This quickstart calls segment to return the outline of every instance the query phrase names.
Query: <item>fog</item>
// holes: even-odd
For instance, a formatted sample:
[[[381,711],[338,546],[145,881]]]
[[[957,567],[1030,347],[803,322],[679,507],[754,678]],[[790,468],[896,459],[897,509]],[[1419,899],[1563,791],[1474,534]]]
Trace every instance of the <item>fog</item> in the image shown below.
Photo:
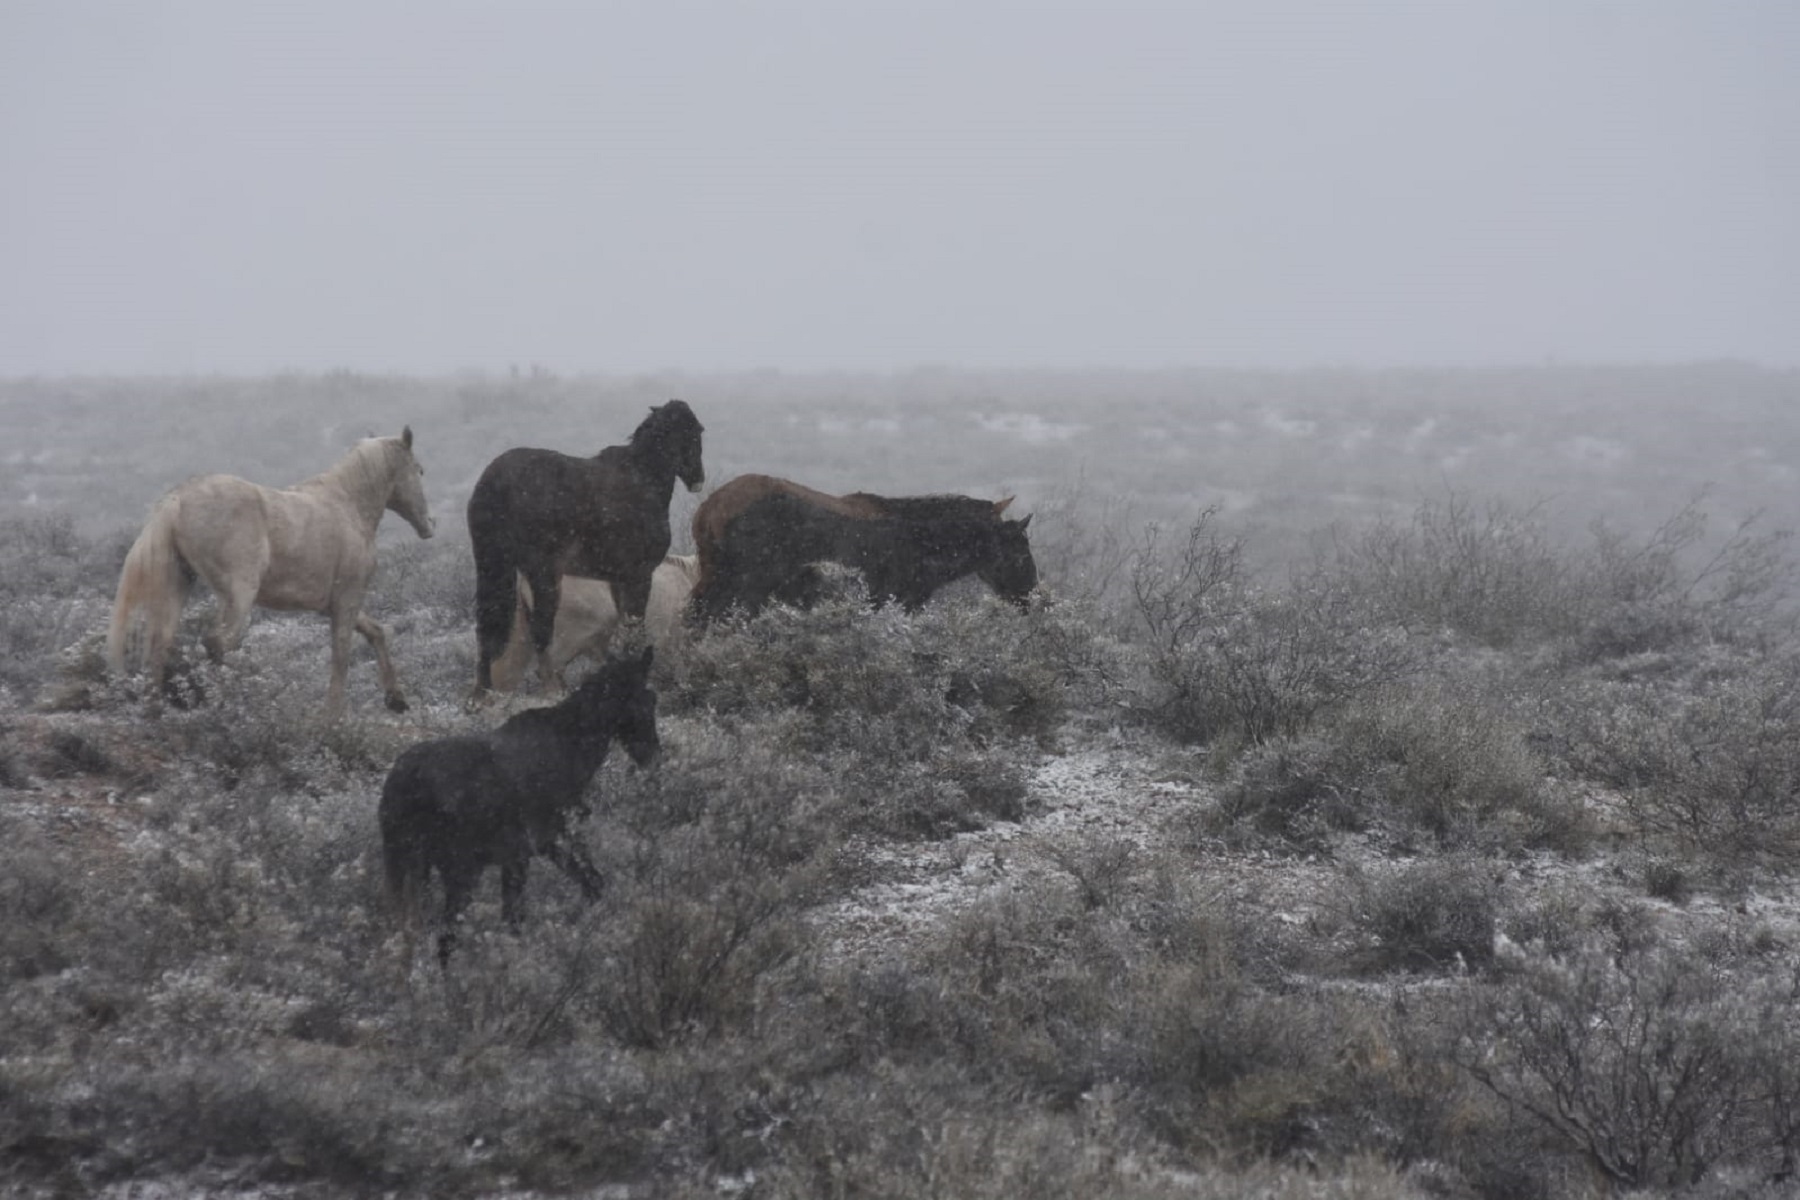
[[[91,372],[433,371],[538,364],[557,370],[970,367],[1428,365],[1741,359],[1793,365],[1800,337],[1800,6],[1770,3],[1424,2],[717,4],[9,3],[0,25],[0,374]]]

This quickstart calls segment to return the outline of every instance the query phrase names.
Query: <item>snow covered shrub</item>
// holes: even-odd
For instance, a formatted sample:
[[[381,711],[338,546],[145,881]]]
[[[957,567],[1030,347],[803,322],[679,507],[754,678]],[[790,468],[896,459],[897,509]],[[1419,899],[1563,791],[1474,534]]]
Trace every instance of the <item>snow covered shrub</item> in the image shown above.
[[[917,615],[890,607],[872,611],[860,600],[829,601],[808,612],[775,605],[754,618],[722,620],[682,649],[680,663],[661,690],[665,714],[705,713],[727,725],[777,737],[788,753],[825,765],[856,803],[851,819],[861,826],[907,836],[939,836],[1022,814],[1024,770],[1017,763],[1063,724],[1067,673],[1040,651],[1039,632],[1061,618],[1045,613],[1022,614],[980,595],[942,598]]]
[[[30,825],[10,816],[0,820],[0,987],[61,969],[79,949],[73,926],[80,904],[79,870]]]
[[[731,731],[677,717],[664,723],[664,758],[652,772],[622,772],[608,783],[589,837],[609,886],[595,934],[607,966],[590,993],[597,1022],[628,1045],[654,1047],[721,1029],[755,1011],[765,976],[786,964],[803,946],[799,919],[838,867],[837,847],[847,805],[832,777],[818,765],[786,754],[780,742],[755,726]]]
[[[1556,700],[1564,738],[1563,757],[1571,770],[1623,793],[1627,814],[1643,831],[1673,838],[1682,849],[1731,858],[1773,856],[1784,860],[1800,852],[1800,725],[1800,659],[1792,654],[1739,661],[1729,670],[1686,681],[1579,682]]]
[[[1448,629],[1485,645],[1506,646],[1560,627],[1571,615],[1571,565],[1535,507],[1521,510],[1497,500],[1478,508],[1469,497],[1450,490],[1442,501],[1423,501],[1405,525],[1385,519],[1363,533],[1341,538],[1334,549],[1334,569],[1387,617],[1411,629],[1433,633]]]
[[[1338,776],[1335,745],[1326,737],[1316,733],[1293,738],[1275,739],[1251,748],[1237,761],[1234,781],[1220,789],[1217,807],[1196,813],[1197,832],[1233,843],[1269,839],[1303,852],[1327,851],[1335,834],[1362,829],[1368,819],[1359,792],[1345,792],[1345,780]]]
[[[1708,517],[1696,496],[1645,536],[1636,539],[1598,520],[1591,527],[1591,547],[1571,560],[1577,592],[1574,656],[1581,663],[1674,649],[1703,636],[1739,641],[1768,636],[1772,619],[1784,608],[1793,609],[1793,563],[1789,552],[1790,530],[1757,530],[1757,515],[1740,522],[1720,543],[1707,543]]]
[[[1523,729],[1477,685],[1445,683],[1385,693],[1347,711],[1330,729],[1340,785],[1360,797],[1365,817],[1402,839],[1412,829],[1450,846],[1547,847],[1569,852],[1579,849],[1584,839],[1579,810],[1549,787],[1542,762],[1526,743]]]
[[[1170,557],[1159,550],[1157,530],[1151,528],[1132,563],[1132,587],[1147,646],[1151,687],[1149,705],[1159,724],[1184,741],[1207,741],[1223,736],[1254,744],[1303,733],[1318,716],[1416,671],[1419,657],[1401,629],[1383,622],[1360,591],[1323,564],[1300,570],[1279,586],[1261,586],[1247,576],[1241,543],[1216,533],[1210,511],[1202,514]]]
[[[1219,809],[1205,819],[1220,833],[1249,830],[1311,850],[1322,849],[1336,832],[1373,830],[1399,848],[1408,848],[1422,835],[1443,846],[1546,847],[1573,854],[1586,843],[1587,825],[1580,807],[1547,782],[1543,766],[1527,745],[1520,727],[1468,686],[1447,683],[1400,692],[1383,692],[1348,708],[1304,737],[1275,740],[1246,754],[1234,783],[1222,792]]]
[[[1461,1060],[1473,1079],[1579,1152],[1609,1181],[1624,1188],[1688,1187],[1730,1167],[1750,1168],[1762,1179],[1793,1166],[1800,1056],[1789,972],[1751,973],[1749,963],[1725,964],[1700,960],[1688,950],[1659,946],[1631,949],[1589,943],[1567,957],[1539,959],[1519,968],[1507,984],[1470,992]]]
[[[0,519],[0,685],[31,698],[56,676],[60,653],[98,626],[110,609],[111,592],[123,549],[113,559],[111,541],[87,539],[78,534],[68,513]]]
[[[1345,899],[1355,925],[1368,940],[1363,965],[1375,972],[1397,970],[1440,973],[1460,973],[1481,969],[1492,959],[1499,904],[1498,892],[1489,869],[1479,862],[1451,857],[1417,862],[1390,874],[1353,876]]]

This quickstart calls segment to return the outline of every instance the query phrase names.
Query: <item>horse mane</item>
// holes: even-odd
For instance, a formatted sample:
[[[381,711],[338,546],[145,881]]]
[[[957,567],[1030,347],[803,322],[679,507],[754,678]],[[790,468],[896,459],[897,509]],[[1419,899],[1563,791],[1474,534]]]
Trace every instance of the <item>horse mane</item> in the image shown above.
[[[910,521],[967,520],[996,520],[1008,501],[996,502],[974,497],[951,494],[936,494],[916,496],[889,497],[863,492],[848,494],[844,499],[868,505],[879,510],[888,517]]]
[[[655,449],[668,435],[684,432],[702,432],[703,428],[692,410],[683,400],[675,398],[659,406],[652,406],[649,414],[630,435],[629,444],[634,453]]]
[[[368,437],[360,440],[337,462],[319,474],[294,486],[296,490],[333,484],[352,494],[372,493],[385,487],[393,479],[396,457],[400,450],[400,439],[393,437]]]

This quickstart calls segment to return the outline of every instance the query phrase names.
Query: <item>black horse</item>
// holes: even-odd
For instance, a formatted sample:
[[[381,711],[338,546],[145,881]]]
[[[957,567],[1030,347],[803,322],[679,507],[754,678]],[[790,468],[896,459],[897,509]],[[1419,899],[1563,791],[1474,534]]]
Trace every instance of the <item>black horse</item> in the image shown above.
[[[410,963],[425,888],[434,869],[445,887],[444,928],[437,945],[440,963],[446,966],[455,943],[455,925],[488,865],[500,867],[503,914],[512,926],[519,925],[529,858],[542,854],[562,869],[591,901],[600,895],[604,879],[570,828],[570,817],[588,815],[582,793],[617,738],[635,763],[646,766],[659,751],[655,693],[647,686],[654,650],[647,647],[641,656],[608,662],[556,705],[519,712],[491,732],[441,738],[412,745],[397,758],[384,783],[379,808],[387,891],[406,924],[405,954]]]
[[[857,494],[854,499],[890,506],[884,511],[903,515],[863,516],[845,511],[842,501],[826,506],[795,492],[777,492],[759,498],[731,518],[711,547],[711,561],[702,560],[702,584],[694,596],[694,615],[703,623],[737,606],[753,613],[807,579],[808,565],[828,560],[860,571],[875,603],[897,602],[911,612],[920,608],[938,589],[969,574],[977,575],[1002,597],[1023,607],[1037,584],[1037,572],[1027,535],[1030,519],[1001,519],[993,503],[960,497],[923,497],[897,501]]]
[[[626,445],[607,447],[589,459],[545,449],[514,448],[493,459],[479,478],[466,508],[476,572],[476,614],[479,656],[473,699],[482,699],[492,687],[491,663],[504,652],[514,618],[519,573],[528,580],[534,598],[529,629],[543,670],[559,602],[559,580],[565,574],[608,580],[618,612],[625,618],[643,618],[654,573],[669,549],[671,538],[668,510],[677,477],[693,492],[703,486],[702,426],[686,403],[676,398],[653,408]]]

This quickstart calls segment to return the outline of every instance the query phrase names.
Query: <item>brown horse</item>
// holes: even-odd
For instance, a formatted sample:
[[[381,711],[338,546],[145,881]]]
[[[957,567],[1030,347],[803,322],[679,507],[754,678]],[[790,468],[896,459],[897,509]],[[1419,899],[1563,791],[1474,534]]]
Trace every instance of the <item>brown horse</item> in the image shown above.
[[[253,607],[323,612],[331,618],[331,672],[325,712],[332,720],[343,714],[352,633],[361,633],[374,648],[388,707],[401,712],[407,707],[388,653],[385,629],[361,611],[367,585],[376,564],[375,535],[384,511],[393,510],[410,523],[421,538],[431,538],[434,528],[422,486],[423,471],[413,454],[410,426],[398,437],[364,439],[327,472],[287,489],[272,489],[228,475],[205,475],[184,482],[160,499],[123,564],[108,639],[108,661],[114,672],[123,672],[141,612],[143,622],[141,656],[152,678],[153,694],[161,691],[167,659],[193,580],[203,579],[219,599],[216,621],[203,643],[214,662],[242,643]]]
[[[518,579],[527,579],[533,595],[529,629],[546,679],[552,676],[543,660],[552,638],[564,574],[609,581],[617,609],[627,620],[644,618],[654,572],[669,550],[671,535],[668,510],[677,477],[693,492],[703,485],[702,426],[686,403],[677,399],[653,408],[625,445],[607,447],[589,459],[545,449],[515,448],[500,455],[483,471],[468,502],[467,517],[476,569],[476,612],[479,656],[472,700],[481,701],[492,686],[492,664],[504,651],[516,611]]]
[[[745,475],[730,480],[705,499],[694,514],[693,529],[700,567],[693,600],[694,613],[704,622],[737,604],[753,612],[794,583],[812,562],[831,561],[860,570],[876,603],[895,601],[916,610],[942,585],[973,572],[1001,596],[1023,607],[1038,577],[1026,535],[1030,519],[1008,520],[1003,517],[1013,498],[994,501],[955,495],[887,497],[861,492],[836,497],[775,476]]]

